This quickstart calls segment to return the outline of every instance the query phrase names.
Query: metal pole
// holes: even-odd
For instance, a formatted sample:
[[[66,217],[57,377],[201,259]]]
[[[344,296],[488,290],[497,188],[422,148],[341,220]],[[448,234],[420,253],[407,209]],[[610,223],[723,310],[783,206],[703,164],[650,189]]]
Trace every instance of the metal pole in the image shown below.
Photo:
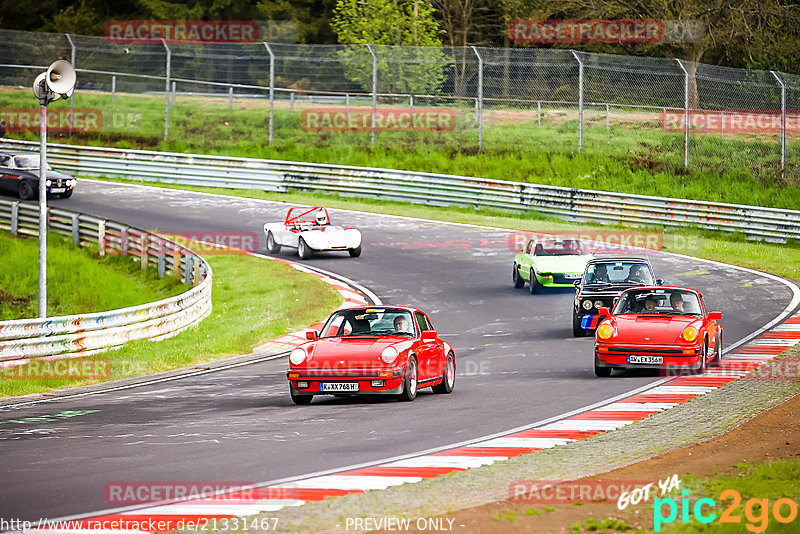
[[[413,94],[409,94],[409,108],[412,113],[413,113]]]
[[[537,101],[537,127],[541,127],[541,102],[539,101]]]
[[[229,111],[232,111],[233,105],[233,87],[229,87]]]
[[[172,82],[171,97],[171,106],[173,106],[174,108],[176,96],[176,82],[174,81]]]
[[[70,131],[71,133],[74,126],[74,100],[75,98],[74,93],[70,97]],[[76,48],[72,39],[68,32],[66,35],[71,47],[71,63],[74,68],[75,65]]]
[[[476,103],[477,105],[478,131],[478,149],[482,151],[483,115],[483,61],[476,47],[472,46],[473,51],[478,59],[478,99]]]
[[[684,107],[685,114],[684,121],[685,119],[684,132],[684,166],[688,168],[689,156],[689,75],[687,69],[685,68],[682,60],[676,58],[677,63],[685,75],[685,84]]]
[[[168,137],[169,125],[170,91],[171,54],[171,50],[166,43],[165,39],[161,38],[162,42],[167,54],[166,59],[165,93],[165,106],[164,129],[164,140],[166,141]]]
[[[374,146],[376,138],[376,124],[377,102],[377,58],[370,44],[366,44],[367,47],[372,57],[372,125],[371,129],[372,131],[371,142]]]
[[[264,45],[270,56],[270,73],[269,96],[269,109],[268,144],[272,146],[273,138],[273,131],[274,127],[273,123],[274,117],[274,55],[268,43],[264,41]]]
[[[724,115],[721,111],[720,114],[720,140],[724,139]]]
[[[38,289],[38,316],[45,319],[47,315],[46,255],[47,257],[47,208],[46,195],[47,189],[46,185],[47,175],[46,150],[47,128],[47,115],[46,98],[40,101],[40,156],[39,179],[39,232],[38,236],[39,240]]]
[[[291,92],[290,93],[290,116],[292,116],[294,111],[295,97],[295,92],[293,91]]]
[[[584,65],[576,51],[572,51],[573,56],[575,57],[579,64],[579,118],[578,116],[579,124],[579,148],[578,146],[579,153],[582,149],[583,143],[583,92],[584,68]]]
[[[113,102],[115,98],[116,84],[116,75],[112,75],[111,95],[111,101]]]
[[[781,154],[781,168],[784,169],[785,165],[786,139],[786,91],[785,84],[775,71],[770,71],[781,86],[781,121],[780,132]]]
[[[606,123],[605,121],[606,131],[608,134],[609,130],[609,104],[607,103],[605,104],[606,112]]]

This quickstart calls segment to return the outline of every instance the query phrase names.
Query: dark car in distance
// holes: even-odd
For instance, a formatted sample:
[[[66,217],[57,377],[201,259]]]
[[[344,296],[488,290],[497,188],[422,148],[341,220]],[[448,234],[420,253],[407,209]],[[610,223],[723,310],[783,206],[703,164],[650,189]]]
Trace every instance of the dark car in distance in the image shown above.
[[[30,200],[38,197],[39,186],[40,164],[39,155],[34,153],[18,153],[0,152],[0,192],[10,193],[17,196],[23,200]],[[48,195],[64,198],[69,198],[72,194],[78,180],[72,175],[53,170],[48,166],[46,177],[46,188]]]

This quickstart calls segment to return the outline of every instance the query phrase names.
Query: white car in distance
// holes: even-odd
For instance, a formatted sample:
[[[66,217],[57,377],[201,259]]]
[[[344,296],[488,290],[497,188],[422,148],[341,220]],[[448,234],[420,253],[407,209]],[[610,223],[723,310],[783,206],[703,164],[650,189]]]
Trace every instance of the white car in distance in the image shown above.
[[[296,248],[301,259],[310,259],[315,252],[328,251],[348,251],[351,257],[358,257],[361,253],[361,231],[350,227],[332,225],[326,208],[321,206],[311,207],[292,207],[288,211],[283,223],[265,223],[264,228],[267,248],[270,254],[278,254],[282,247]]]

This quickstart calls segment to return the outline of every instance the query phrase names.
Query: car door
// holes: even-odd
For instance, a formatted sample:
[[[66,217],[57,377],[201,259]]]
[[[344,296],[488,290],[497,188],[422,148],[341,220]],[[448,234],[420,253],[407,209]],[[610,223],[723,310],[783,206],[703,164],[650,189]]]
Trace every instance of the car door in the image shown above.
[[[530,276],[530,269],[533,263],[531,256],[534,244],[534,239],[530,239],[522,253],[517,255],[518,272],[524,280],[529,280]]]
[[[438,370],[435,355],[437,342],[421,342],[422,332],[427,331],[432,329],[425,316],[422,312],[417,311],[415,314],[415,319],[420,337],[419,348],[417,352],[419,375],[419,380],[422,381],[428,378],[439,376],[437,373]]]
[[[0,191],[11,192],[17,193],[16,192],[18,181],[16,177],[17,175],[12,170],[12,160],[11,156],[4,155],[0,155]]]

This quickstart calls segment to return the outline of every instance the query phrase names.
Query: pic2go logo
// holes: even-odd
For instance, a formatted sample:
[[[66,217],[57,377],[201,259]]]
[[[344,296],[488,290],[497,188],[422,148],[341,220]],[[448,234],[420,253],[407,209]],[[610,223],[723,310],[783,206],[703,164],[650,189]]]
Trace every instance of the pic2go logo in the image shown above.
[[[711,523],[717,519],[717,514],[710,510],[717,507],[717,503],[711,498],[700,498],[691,505],[688,490],[682,490],[683,497],[680,501],[680,505],[672,498],[654,498],[654,532],[662,532],[662,525],[673,523],[677,518],[680,511],[681,523],[689,523],[691,514],[698,522],[705,524]],[[771,508],[769,499],[750,498],[744,505],[745,527],[750,532],[763,532],[768,528],[770,515],[779,523],[784,524],[790,523],[796,519],[798,513],[797,504],[789,498],[783,498],[775,500]],[[721,502],[732,498],[731,504],[719,515],[719,523],[742,524],[742,517],[736,513],[742,500],[740,493],[732,488],[722,492],[719,497]],[[667,509],[666,516],[664,509],[665,505]]]

